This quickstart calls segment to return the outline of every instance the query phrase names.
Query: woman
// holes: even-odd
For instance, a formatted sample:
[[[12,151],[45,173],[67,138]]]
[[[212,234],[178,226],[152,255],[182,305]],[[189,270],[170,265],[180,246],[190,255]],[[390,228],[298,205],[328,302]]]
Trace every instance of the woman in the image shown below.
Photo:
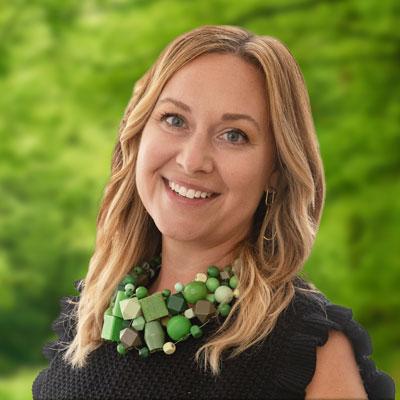
[[[351,310],[331,303],[299,274],[310,253],[320,221],[325,192],[324,174],[304,80],[297,64],[286,47],[274,38],[255,35],[244,29],[231,26],[203,26],[176,38],[162,53],[154,65],[137,83],[121,124],[112,162],[112,173],[99,214],[96,247],[86,276],[77,286],[80,296],[62,300],[63,312],[54,325],[61,338],[44,349],[51,365],[39,374],[32,386],[35,398],[214,398],[394,398],[394,384],[390,377],[377,369],[369,357],[371,350],[369,335],[352,317]]]

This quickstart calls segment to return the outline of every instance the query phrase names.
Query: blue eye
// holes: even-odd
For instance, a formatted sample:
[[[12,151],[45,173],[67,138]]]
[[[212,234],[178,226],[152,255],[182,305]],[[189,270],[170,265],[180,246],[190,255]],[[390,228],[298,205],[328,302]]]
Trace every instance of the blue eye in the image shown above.
[[[175,125],[172,121],[171,123],[166,120],[171,117],[173,118],[171,119],[176,121],[175,122],[178,120],[179,122],[179,120],[183,122],[183,120],[179,115],[170,113],[163,113],[160,119],[162,121],[166,121],[168,125],[169,125],[174,128],[179,128],[183,126],[179,125],[180,126]]]
[[[223,136],[227,135],[228,141],[232,144],[237,145],[235,144],[240,144],[247,143],[248,141],[248,139],[246,135],[240,131],[238,130],[232,130],[223,134]]]

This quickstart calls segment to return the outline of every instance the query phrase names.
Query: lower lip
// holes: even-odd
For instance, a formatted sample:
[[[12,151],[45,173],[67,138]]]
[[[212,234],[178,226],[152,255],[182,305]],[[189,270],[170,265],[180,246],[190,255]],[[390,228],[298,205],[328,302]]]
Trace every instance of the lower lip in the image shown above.
[[[170,199],[178,203],[190,206],[201,206],[213,202],[219,195],[208,198],[195,198],[191,199],[180,195],[174,191],[169,187],[168,181],[164,178],[162,178],[165,187],[168,195]]]

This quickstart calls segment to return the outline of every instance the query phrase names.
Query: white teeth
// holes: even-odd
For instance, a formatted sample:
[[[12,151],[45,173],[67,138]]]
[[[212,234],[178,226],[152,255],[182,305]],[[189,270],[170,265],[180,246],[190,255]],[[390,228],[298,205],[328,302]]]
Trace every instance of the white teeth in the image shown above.
[[[194,197],[195,191],[193,189],[189,189],[186,194],[186,198],[187,196],[188,198],[193,199]]]
[[[179,186],[178,184],[171,181],[168,181],[169,187],[174,191],[180,195],[191,199],[196,198],[207,198],[212,196],[212,193],[203,192],[194,190],[195,189],[188,189],[183,186]]]

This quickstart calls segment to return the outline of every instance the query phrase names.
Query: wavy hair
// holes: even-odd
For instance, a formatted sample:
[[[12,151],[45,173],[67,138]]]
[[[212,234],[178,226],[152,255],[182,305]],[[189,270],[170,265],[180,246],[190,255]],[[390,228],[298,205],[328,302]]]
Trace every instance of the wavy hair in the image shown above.
[[[195,358],[198,363],[202,357],[205,371],[209,368],[214,375],[219,375],[222,355],[225,350],[233,349],[228,358],[234,357],[268,336],[275,326],[279,316],[291,302],[296,290],[294,281],[311,252],[319,225],[325,196],[325,184],[324,171],[312,117],[307,89],[299,66],[286,46],[276,38],[257,35],[241,27],[225,25],[205,25],[178,36],[163,50],[154,64],[134,85],[133,92],[122,119],[112,158],[111,175],[106,187],[97,219],[97,230],[95,247],[83,285],[83,290],[72,315],[76,318],[76,334],[62,358],[73,367],[85,367],[88,354],[100,346],[103,316],[117,285],[133,266],[151,258],[161,250],[161,235],[142,203],[135,185],[135,169],[141,133],[167,81],[187,63],[206,53],[231,53],[257,67],[265,76],[269,120],[275,143],[276,166],[280,172],[274,202],[268,207],[262,199],[255,213],[251,234],[240,244],[238,261],[234,265],[240,296],[235,302],[229,315],[213,336],[197,350]],[[311,284],[305,291],[316,291]]]

